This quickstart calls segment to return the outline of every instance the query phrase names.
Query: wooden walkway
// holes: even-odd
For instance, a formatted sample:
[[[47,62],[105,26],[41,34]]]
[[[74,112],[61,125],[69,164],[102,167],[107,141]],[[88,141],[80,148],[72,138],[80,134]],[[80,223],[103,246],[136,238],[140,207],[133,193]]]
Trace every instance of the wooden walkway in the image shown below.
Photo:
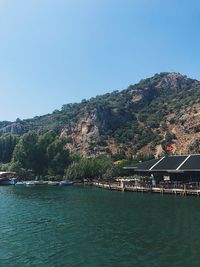
[[[132,192],[140,192],[144,193],[144,192],[148,193],[152,193],[169,194],[186,196],[187,195],[200,196],[200,189],[189,189],[171,188],[153,187],[152,188],[148,187],[136,186],[128,186],[126,185],[122,186],[117,184],[111,183],[113,184],[103,183],[99,183],[95,182],[91,184],[97,187],[106,189],[111,190],[123,191]]]

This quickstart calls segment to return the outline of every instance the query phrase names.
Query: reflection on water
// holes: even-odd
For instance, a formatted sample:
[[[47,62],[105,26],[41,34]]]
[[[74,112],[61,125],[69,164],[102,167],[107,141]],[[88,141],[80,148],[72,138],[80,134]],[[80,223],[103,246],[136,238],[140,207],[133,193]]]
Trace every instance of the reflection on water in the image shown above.
[[[108,191],[89,187],[77,186],[65,188],[61,187],[39,186],[37,187],[0,187],[0,266],[49,266],[146,266],[151,267],[186,266],[200,266],[200,243],[199,239],[200,233],[200,199],[191,197],[167,196],[137,193],[128,193]]]

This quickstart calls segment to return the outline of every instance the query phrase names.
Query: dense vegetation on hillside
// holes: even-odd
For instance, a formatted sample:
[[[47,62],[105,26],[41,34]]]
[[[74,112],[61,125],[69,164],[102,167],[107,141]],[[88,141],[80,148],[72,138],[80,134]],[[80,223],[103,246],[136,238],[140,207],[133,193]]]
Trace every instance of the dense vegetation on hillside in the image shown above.
[[[85,159],[73,160],[74,152],[87,156],[101,158],[102,155],[111,157],[114,160],[126,158],[131,159],[136,157],[140,157],[140,154],[149,155],[155,154],[158,145],[165,146],[171,144],[176,144],[177,140],[176,131],[172,131],[172,125],[179,125],[179,128],[190,133],[196,133],[200,132],[200,125],[191,126],[189,130],[185,128],[185,122],[183,117],[188,107],[194,107],[192,113],[198,113],[198,105],[200,102],[200,82],[188,78],[177,73],[161,73],[144,80],[137,84],[129,86],[126,90],[116,91],[92,98],[88,100],[84,100],[80,103],[68,104],[64,105],[60,110],[56,110],[51,114],[36,117],[32,119],[22,120],[18,119],[14,122],[0,122],[0,162],[5,163],[9,163],[10,169],[21,170],[29,170],[38,175],[58,175],[62,176],[66,171],[69,176],[83,176],[84,171],[89,176],[95,175],[87,172],[87,166],[96,166],[95,169],[102,169],[100,166],[106,165],[103,159],[96,162],[91,159]],[[77,174],[75,170],[81,165],[82,174]],[[111,169],[112,161],[109,165],[107,169]],[[98,174],[103,177],[103,172]]]
[[[24,134],[21,138],[17,137],[14,141],[18,140],[13,152],[9,151],[12,156],[9,163],[5,164],[2,161],[0,165],[1,170],[8,170],[17,172],[18,176],[25,179],[30,179],[30,177],[36,178],[57,179],[55,180],[63,179],[64,176],[69,179],[73,180],[89,179],[107,179],[123,173],[122,168],[127,161],[122,161],[116,168],[114,165],[113,160],[106,157],[92,158],[85,159],[76,154],[69,154],[69,151],[65,147],[65,138],[59,136],[53,131],[51,130],[39,135],[36,131],[30,131]],[[12,135],[7,135],[3,137],[6,140],[12,140]],[[7,148],[9,148],[10,142],[8,141],[7,144]]]
[[[69,121],[72,123],[76,123],[80,117],[84,115],[86,112],[90,113],[97,112],[99,116],[99,124],[104,120],[104,125],[99,125],[103,134],[115,134],[118,129],[122,129],[123,126],[128,126],[130,122],[134,122],[134,128],[140,128],[138,122],[139,121],[145,122],[147,126],[152,126],[156,128],[161,120],[170,112],[174,112],[178,113],[182,107],[199,100],[200,96],[200,83],[195,80],[187,78],[186,76],[179,75],[174,77],[173,74],[167,73],[162,73],[147,79],[143,80],[139,83],[134,85],[130,85],[126,90],[120,91],[114,91],[111,93],[94,97],[88,100],[84,100],[80,103],[67,104],[63,105],[61,110],[55,110],[52,114],[48,114],[43,116],[37,116],[32,119],[21,120],[17,119],[15,123],[5,121],[0,123],[0,133],[9,132],[19,134],[32,130],[38,130],[42,131],[48,129],[52,129],[59,132]],[[133,91],[142,94],[142,100],[138,102],[133,102]],[[109,118],[104,118],[104,115],[109,115]]]

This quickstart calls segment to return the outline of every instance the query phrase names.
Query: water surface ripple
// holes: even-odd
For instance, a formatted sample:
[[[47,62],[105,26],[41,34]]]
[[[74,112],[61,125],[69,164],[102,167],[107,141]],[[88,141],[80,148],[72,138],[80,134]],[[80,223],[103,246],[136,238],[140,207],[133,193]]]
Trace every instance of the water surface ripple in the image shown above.
[[[134,193],[128,193],[116,192],[81,186],[77,186],[65,188],[60,187],[40,186],[29,188],[12,187],[0,187],[0,267],[16,267],[35,266],[40,267],[85,266],[89,267],[102,266],[168,267],[189,267],[200,267],[200,198]]]

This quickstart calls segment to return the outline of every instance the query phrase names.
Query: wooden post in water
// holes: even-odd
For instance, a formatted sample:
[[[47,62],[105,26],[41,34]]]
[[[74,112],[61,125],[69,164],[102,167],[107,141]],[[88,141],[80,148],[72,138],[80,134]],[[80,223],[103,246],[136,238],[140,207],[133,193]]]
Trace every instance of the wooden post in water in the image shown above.
[[[183,195],[186,195],[186,184],[184,184],[184,188]]]
[[[121,190],[124,191],[125,188],[124,181],[121,180],[120,183]]]

